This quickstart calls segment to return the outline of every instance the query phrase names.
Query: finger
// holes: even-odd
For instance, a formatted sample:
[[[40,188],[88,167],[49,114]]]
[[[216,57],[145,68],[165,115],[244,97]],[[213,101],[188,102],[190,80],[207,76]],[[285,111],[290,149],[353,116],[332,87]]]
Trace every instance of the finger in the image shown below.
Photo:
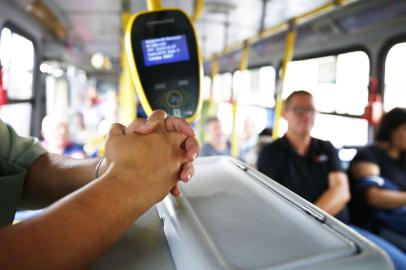
[[[187,136],[194,136],[195,134],[191,126],[183,119],[176,117],[171,117],[165,120],[166,124],[165,127],[167,131],[171,132],[175,131],[183,134]]]
[[[195,137],[189,137],[185,140],[184,144],[184,148],[186,152],[186,155],[189,161],[193,161],[199,156],[200,148],[199,144]]]
[[[123,124],[117,123],[115,123],[111,125],[108,135],[108,137],[113,136],[115,136],[124,135],[125,131],[125,126],[121,125]]]
[[[157,124],[163,128],[164,128],[164,125],[165,119],[167,116],[166,112],[162,110],[156,110],[152,112],[152,113],[148,118],[146,122],[146,124],[150,124],[152,125],[156,122]]]
[[[194,174],[194,168],[193,163],[189,162],[187,162],[182,166],[182,170],[180,174],[180,179],[185,183],[189,181]]]
[[[125,133],[128,134],[132,133],[143,134],[148,134],[154,131],[155,129],[158,125],[158,121],[153,122],[149,122],[147,123],[145,119],[141,119],[139,118],[137,119],[136,119],[126,128]]]
[[[181,196],[181,193],[178,186],[176,184],[170,191],[170,192],[174,197],[178,197]]]

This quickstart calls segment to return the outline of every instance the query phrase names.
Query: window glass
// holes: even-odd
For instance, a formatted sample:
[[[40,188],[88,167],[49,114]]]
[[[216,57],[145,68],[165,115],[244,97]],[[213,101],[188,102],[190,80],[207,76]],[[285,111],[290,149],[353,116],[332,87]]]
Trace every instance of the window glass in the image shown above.
[[[366,145],[368,142],[368,123],[365,119],[357,118],[352,118],[334,115],[316,114],[315,124],[311,133],[315,137],[321,139],[330,141],[337,149],[344,146],[355,146]]]
[[[404,43],[399,43],[393,46],[388,52],[385,64],[385,76],[384,80],[385,84],[384,95],[384,110],[388,111],[396,107],[401,107],[406,108],[406,78],[405,74],[406,68],[406,42],[402,42]]]
[[[202,84],[201,95],[201,100],[208,100],[210,97],[211,79],[209,76],[204,76]]]
[[[269,108],[274,106],[275,102],[274,93],[275,95],[275,74],[276,76],[275,68],[271,66],[266,66],[258,69],[247,70],[243,71],[236,71],[233,78],[233,84],[235,96],[239,103],[240,104],[252,105],[257,106],[267,107]]]
[[[368,101],[369,65],[369,60],[368,55],[364,52],[358,51],[330,56],[298,61],[289,62],[283,89],[284,98],[294,91],[299,90],[306,90],[312,93],[317,99],[316,109],[323,112],[329,112],[344,113],[361,116]]]
[[[232,74],[230,73],[225,73],[223,74],[219,74],[214,77],[213,86],[213,97],[215,102],[229,101],[231,97],[232,87]]]
[[[3,81],[5,87],[9,98],[14,99],[30,99],[33,95],[33,79],[34,55],[34,46],[32,41],[10,30],[10,29],[6,27],[2,29],[0,36],[0,61],[3,67],[4,74]]]
[[[27,103],[9,104],[0,106],[0,118],[5,122],[10,124],[16,131],[20,136],[30,136],[30,127],[32,111],[32,107],[31,103],[25,102]]]

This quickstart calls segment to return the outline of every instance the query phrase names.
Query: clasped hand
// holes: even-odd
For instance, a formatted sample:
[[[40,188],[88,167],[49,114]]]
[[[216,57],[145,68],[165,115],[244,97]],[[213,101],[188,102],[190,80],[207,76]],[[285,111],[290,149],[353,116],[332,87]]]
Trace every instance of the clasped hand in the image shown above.
[[[159,193],[159,197],[164,197],[169,191],[175,196],[179,196],[180,192],[177,183],[178,179],[184,182],[188,182],[194,173],[193,161],[196,159],[199,153],[199,145],[195,137],[193,130],[187,122],[180,118],[166,118],[166,113],[159,110],[153,112],[151,116],[146,120],[142,119],[136,119],[127,128],[120,124],[115,124],[111,127],[106,144],[106,156],[104,161],[100,170],[101,174],[105,173],[111,167],[119,168],[121,177],[131,176],[132,173],[142,179],[134,179],[143,188]]]

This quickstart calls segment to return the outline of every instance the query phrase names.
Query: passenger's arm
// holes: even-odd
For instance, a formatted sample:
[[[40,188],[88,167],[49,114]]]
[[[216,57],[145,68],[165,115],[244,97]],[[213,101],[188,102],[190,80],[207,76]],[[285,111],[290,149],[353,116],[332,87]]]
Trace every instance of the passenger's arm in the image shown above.
[[[104,175],[54,204],[38,216],[26,221],[0,229],[0,269],[88,269],[91,265],[107,248],[113,244],[132,222],[154,204],[162,199],[176,183],[182,164],[187,161],[185,153],[180,147],[186,137],[175,133],[155,132],[149,135],[124,134],[124,127],[116,124],[111,130],[106,145],[106,160],[109,167]],[[85,170],[83,173],[93,174]],[[75,181],[83,181],[79,177]]]
[[[314,204],[319,207],[331,215],[335,215],[339,213],[346,205],[350,199],[350,193],[349,188],[348,179],[345,173],[341,172],[330,172],[328,178],[329,176],[329,187],[320,197]]]
[[[371,186],[366,188],[365,193],[365,197],[368,203],[372,206],[383,209],[392,209],[404,206],[406,205],[406,192],[402,191],[393,191],[385,189],[380,188],[375,186]],[[355,179],[360,179],[369,176],[380,176],[380,171],[379,166],[373,163],[369,162],[356,162],[353,166],[351,171]]]
[[[402,191],[393,191],[373,186],[374,187],[368,187],[365,193],[366,199],[370,205],[375,206],[373,207],[384,209],[388,209],[388,210],[404,206],[406,206],[406,192]]]

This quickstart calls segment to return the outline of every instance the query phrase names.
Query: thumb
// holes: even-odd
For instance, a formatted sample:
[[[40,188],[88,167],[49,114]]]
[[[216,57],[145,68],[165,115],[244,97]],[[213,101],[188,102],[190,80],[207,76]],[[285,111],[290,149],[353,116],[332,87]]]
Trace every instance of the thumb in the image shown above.
[[[108,135],[108,137],[118,136],[120,135],[124,135],[125,131],[125,126],[122,126],[124,125],[117,123],[115,123],[111,125]]]
[[[135,133],[140,134],[146,134],[150,133],[155,130],[156,126],[157,128],[158,121],[152,122],[154,123],[149,123],[147,124],[145,119],[143,119],[137,118],[139,119],[135,119],[125,130],[125,134]]]
[[[147,125],[155,125],[156,121],[158,124],[158,126],[164,130],[165,130],[165,120],[167,116],[166,112],[162,110],[156,110],[152,112],[152,113],[148,118],[146,122]]]

